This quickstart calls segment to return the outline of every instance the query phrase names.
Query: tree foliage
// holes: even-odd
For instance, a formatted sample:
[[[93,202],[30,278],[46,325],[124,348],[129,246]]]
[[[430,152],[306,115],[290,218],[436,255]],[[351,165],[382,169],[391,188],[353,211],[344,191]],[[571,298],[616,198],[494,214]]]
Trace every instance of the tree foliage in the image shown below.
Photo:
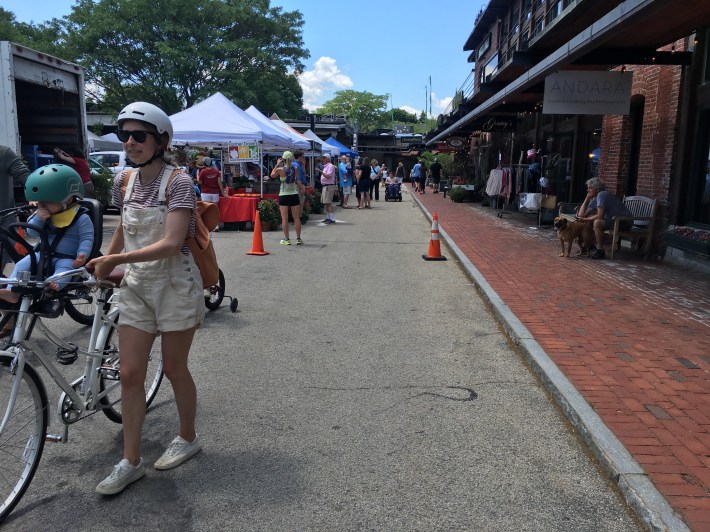
[[[252,104],[264,111],[277,112],[285,116],[298,114],[302,105],[302,92],[295,75],[303,70],[302,61],[310,56],[302,40],[303,17],[299,11],[286,12],[280,7],[271,7],[268,0],[106,0],[77,0],[69,16],[24,30],[25,44],[76,62],[86,67],[87,97],[103,109],[117,111],[130,101],[143,100],[155,103],[170,113],[184,109],[218,91],[242,107]],[[54,46],[50,49],[46,41],[49,36],[53,37]]]
[[[360,132],[368,132],[387,125],[390,113],[386,113],[388,95],[376,95],[366,91],[343,90],[335,92],[334,97],[323,105],[317,112],[321,114],[343,114],[347,116],[348,123],[353,126],[357,125]]]
[[[417,116],[404,110],[400,108],[393,109],[394,120],[399,122],[408,123],[417,123]]]

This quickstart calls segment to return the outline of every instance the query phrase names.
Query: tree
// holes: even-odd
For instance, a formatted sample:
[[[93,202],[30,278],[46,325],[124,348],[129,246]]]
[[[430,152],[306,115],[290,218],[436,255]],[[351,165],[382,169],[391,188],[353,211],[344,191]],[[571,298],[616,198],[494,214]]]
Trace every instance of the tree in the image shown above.
[[[385,114],[388,99],[388,95],[375,95],[366,91],[343,90],[335,92],[334,98],[325,103],[317,112],[321,114],[342,114],[347,116],[347,122],[352,125],[358,124],[360,132],[369,132],[380,127],[387,126],[389,113]]]
[[[408,112],[400,108],[393,109],[394,120],[398,122],[409,123],[416,123],[417,119],[416,115]]]
[[[302,61],[310,56],[302,41],[303,16],[299,11],[286,12],[280,7],[270,7],[270,0],[105,0],[77,0],[69,16],[35,28],[35,38],[45,38],[54,31],[54,40],[62,50],[43,50],[68,60],[76,61],[86,68],[87,96],[105,110],[118,111],[129,101],[144,100],[157,104],[170,113],[182,110],[219,90],[242,106],[250,104],[286,115],[299,110],[302,104],[302,92],[295,76],[303,70]]]

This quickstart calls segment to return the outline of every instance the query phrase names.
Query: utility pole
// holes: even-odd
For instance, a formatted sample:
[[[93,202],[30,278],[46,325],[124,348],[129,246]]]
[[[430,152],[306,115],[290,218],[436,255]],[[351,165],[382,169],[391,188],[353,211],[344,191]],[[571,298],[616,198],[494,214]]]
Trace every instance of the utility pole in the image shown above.
[[[432,86],[431,79],[431,74],[429,77],[429,112],[427,116],[427,118],[432,115],[432,91],[431,84]]]

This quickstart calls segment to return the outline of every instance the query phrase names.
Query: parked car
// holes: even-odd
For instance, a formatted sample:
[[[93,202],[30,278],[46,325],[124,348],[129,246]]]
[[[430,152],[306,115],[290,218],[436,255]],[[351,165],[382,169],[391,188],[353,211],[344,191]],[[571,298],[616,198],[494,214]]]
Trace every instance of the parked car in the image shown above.
[[[110,172],[108,168],[101,163],[101,161],[89,155],[88,163],[92,177],[100,175],[103,171]]]
[[[116,175],[122,171],[127,167],[131,167],[132,163],[127,159],[124,151],[97,151],[89,154],[90,158],[94,158],[99,163],[110,170],[112,174]]]

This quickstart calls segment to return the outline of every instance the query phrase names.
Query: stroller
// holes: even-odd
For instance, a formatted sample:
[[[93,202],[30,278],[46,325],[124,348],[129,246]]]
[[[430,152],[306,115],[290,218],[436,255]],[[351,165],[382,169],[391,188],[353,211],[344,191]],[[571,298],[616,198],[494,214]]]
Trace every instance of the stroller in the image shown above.
[[[393,184],[387,184],[385,190],[385,201],[393,200],[394,201],[402,201],[401,187],[401,183],[395,183]]]

